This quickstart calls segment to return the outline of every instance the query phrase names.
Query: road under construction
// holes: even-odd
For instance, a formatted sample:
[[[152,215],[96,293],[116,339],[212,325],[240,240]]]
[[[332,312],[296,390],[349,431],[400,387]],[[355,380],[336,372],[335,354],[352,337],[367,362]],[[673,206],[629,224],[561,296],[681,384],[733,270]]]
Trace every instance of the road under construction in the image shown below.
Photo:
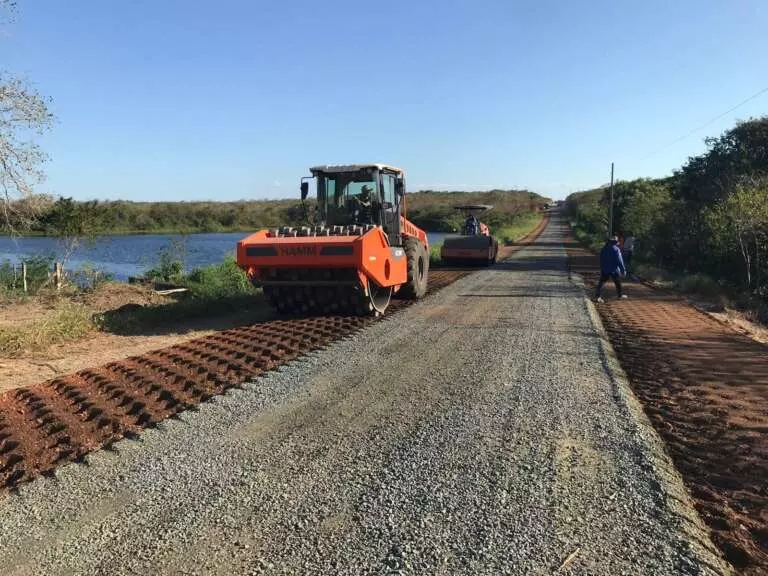
[[[714,544],[661,440],[636,400],[594,309],[569,266],[565,220],[556,211],[524,243],[499,253],[500,262],[485,270],[430,270],[427,296],[420,300],[392,299],[384,317],[330,315],[281,319],[225,331],[199,340],[82,371],[0,396],[0,562],[5,574],[241,574],[530,574],[534,573],[645,574],[727,574],[732,570]]]

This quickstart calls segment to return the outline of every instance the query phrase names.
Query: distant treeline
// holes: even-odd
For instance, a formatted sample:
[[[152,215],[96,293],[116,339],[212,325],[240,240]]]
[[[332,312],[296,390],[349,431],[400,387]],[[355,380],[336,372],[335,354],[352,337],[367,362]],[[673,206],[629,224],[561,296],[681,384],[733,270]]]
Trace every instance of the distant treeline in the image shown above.
[[[454,208],[459,205],[474,204],[492,205],[492,211],[477,213],[478,218],[494,229],[513,224],[522,216],[541,210],[551,200],[529,191],[511,190],[495,190],[484,192],[447,192],[426,190],[406,195],[406,210],[408,219],[424,230],[438,232],[452,232],[460,229],[464,219],[464,214]]]
[[[747,289],[750,294],[768,301],[768,116],[738,124],[718,137],[705,139],[708,152],[691,158],[670,177],[619,182],[615,187],[614,230],[637,237],[637,255],[649,262],[669,270],[689,274],[704,273],[722,283]],[[608,232],[609,191],[607,187],[570,195],[567,200],[569,211],[580,232],[587,235],[596,246],[603,242]]]
[[[150,202],[104,201],[76,202],[69,198],[48,198],[41,202],[37,199],[36,218],[24,228],[19,222],[12,227],[23,234],[48,235],[52,236],[145,233],[241,232],[290,224],[305,223],[310,214],[298,200],[272,200],[221,202]],[[450,192],[426,191],[407,194],[407,216],[418,225],[430,231],[450,231],[458,228],[462,217],[452,206],[459,204],[468,203],[493,204],[493,210],[481,218],[493,225],[502,225],[512,222],[522,214],[540,209],[549,200],[534,193],[514,190],[496,190],[488,192]],[[29,213],[21,207],[15,213],[24,214]]]

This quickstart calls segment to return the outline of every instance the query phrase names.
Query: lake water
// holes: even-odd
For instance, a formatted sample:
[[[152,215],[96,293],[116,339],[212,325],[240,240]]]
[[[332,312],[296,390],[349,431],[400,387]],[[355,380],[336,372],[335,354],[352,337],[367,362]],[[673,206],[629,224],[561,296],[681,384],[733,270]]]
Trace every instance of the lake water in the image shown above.
[[[76,269],[86,264],[109,273],[119,280],[126,280],[130,276],[138,276],[157,263],[160,252],[174,240],[182,243],[185,262],[188,271],[196,268],[218,263],[228,254],[234,254],[237,241],[245,237],[247,233],[207,233],[184,236],[154,235],[123,235],[99,237],[94,244],[81,246],[69,260],[68,269]],[[0,236],[0,263],[5,260],[17,263],[24,258],[40,255],[57,255],[61,258],[62,250],[55,238],[45,237],[31,237],[13,238]],[[430,243],[441,242],[447,234],[441,233],[428,233]]]

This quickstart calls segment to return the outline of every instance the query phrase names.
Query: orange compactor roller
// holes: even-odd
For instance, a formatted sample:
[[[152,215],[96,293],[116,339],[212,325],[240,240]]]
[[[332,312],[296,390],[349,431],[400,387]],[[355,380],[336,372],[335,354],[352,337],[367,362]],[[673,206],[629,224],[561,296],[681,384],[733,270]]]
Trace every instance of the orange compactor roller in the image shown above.
[[[445,239],[441,249],[441,260],[447,264],[471,263],[487,265],[493,265],[496,261],[498,253],[498,241],[491,233],[489,228],[485,223],[479,222],[474,213],[492,210],[492,205],[471,205],[455,206],[456,209],[466,213],[466,219],[459,236],[452,236]]]
[[[420,299],[427,291],[429,252],[426,233],[405,218],[405,173],[400,169],[381,164],[315,166],[309,170],[313,176],[302,178],[301,195],[303,203],[309,194],[309,180],[315,179],[316,203],[309,211],[314,225],[261,230],[241,240],[237,246],[237,262],[254,284],[263,287],[264,294],[272,306],[284,314],[334,313],[364,315],[378,315],[384,313],[393,294],[397,293],[407,298]]]

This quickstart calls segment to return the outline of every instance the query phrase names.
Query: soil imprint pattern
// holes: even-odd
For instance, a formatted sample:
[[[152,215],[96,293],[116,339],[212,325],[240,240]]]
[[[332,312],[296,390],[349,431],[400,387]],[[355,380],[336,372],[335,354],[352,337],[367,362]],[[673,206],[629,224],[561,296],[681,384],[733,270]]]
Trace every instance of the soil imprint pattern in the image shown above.
[[[711,530],[713,539],[728,560],[743,574],[768,574],[768,347],[730,329],[692,307],[677,295],[632,281],[628,286],[629,301],[614,300],[610,283],[606,288],[606,303],[598,306],[599,313],[633,389],[654,426],[666,443],[671,456],[693,496],[700,514]],[[571,271],[583,275],[587,290],[593,290],[597,280],[596,256],[581,248],[571,239],[568,249]]]
[[[29,388],[21,388],[0,396],[0,485],[10,488],[52,470],[63,462],[75,460],[100,447],[107,447],[121,438],[135,436],[143,429],[218,395],[230,388],[369,325],[374,318],[343,316],[325,316],[271,321],[224,331],[213,335],[57,378]],[[439,271],[431,275],[430,289],[435,291],[464,275],[465,271]],[[395,310],[406,306],[409,302],[401,300],[392,303]]]

